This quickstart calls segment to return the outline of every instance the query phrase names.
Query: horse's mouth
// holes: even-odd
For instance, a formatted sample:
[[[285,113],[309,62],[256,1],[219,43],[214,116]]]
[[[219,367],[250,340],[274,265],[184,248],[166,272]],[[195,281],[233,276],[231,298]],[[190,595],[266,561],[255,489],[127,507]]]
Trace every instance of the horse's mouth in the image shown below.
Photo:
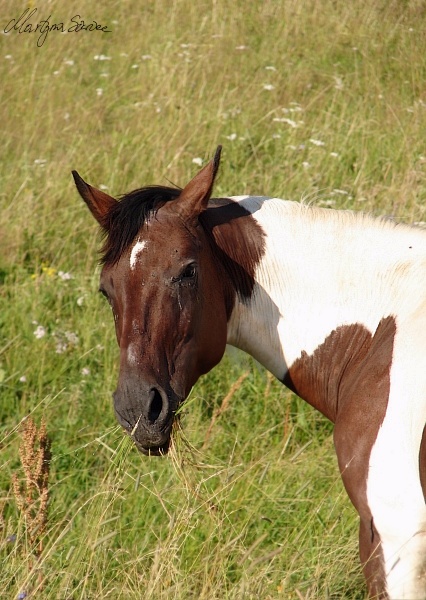
[[[165,431],[155,431],[149,434],[142,429],[142,431],[138,431],[139,420],[133,428],[131,424],[116,408],[116,414],[117,420],[132,440],[141,453],[148,456],[162,456],[167,454],[169,450],[172,425],[171,421],[168,426],[165,427]]]
[[[141,444],[135,440],[135,444],[138,450],[143,454],[147,456],[163,456],[167,454],[169,450],[170,444],[170,438],[166,443],[160,446],[154,446],[146,447]]]

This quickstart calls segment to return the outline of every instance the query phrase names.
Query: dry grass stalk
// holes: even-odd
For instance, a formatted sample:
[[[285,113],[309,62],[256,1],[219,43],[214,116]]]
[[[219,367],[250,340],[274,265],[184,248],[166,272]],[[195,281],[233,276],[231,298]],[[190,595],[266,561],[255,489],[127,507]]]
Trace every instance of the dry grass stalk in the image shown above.
[[[210,424],[206,433],[203,445],[203,450],[207,447],[213,428],[217,420],[227,409],[230,401],[233,396],[236,392],[241,386],[244,381],[250,373],[249,369],[248,371],[243,372],[236,382],[232,385],[227,395],[224,397],[220,406],[214,413],[211,420]]]
[[[29,542],[37,557],[42,553],[42,538],[47,525],[49,492],[48,484],[51,456],[51,443],[46,433],[45,421],[42,421],[39,430],[31,418],[28,418],[23,425],[21,442],[19,452],[21,463],[24,473],[24,479],[20,480],[16,474],[12,475],[13,489],[17,505],[25,520],[27,534]]]
[[[1,506],[0,511],[0,532],[4,530],[5,528],[5,520],[3,514],[4,506]]]

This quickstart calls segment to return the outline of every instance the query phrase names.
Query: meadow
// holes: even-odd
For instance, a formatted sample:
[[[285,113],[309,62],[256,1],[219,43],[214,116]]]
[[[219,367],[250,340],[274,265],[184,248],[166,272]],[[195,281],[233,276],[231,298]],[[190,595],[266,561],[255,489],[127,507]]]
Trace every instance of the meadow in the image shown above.
[[[254,193],[310,202],[323,206],[369,211],[411,223],[426,221],[426,8],[421,0],[332,1],[298,0],[244,2],[240,0],[76,1],[40,0],[39,4],[3,0],[0,15],[0,113],[2,130],[0,150],[0,598],[65,600],[124,599],[260,599],[265,600],[366,599],[366,591],[358,559],[356,515],[342,487],[334,454],[331,425],[246,356],[231,350],[219,366],[197,383],[181,413],[181,424],[168,457],[153,460],[139,454],[114,420],[111,396],[116,384],[118,352],[109,308],[98,292],[100,238],[95,223],[74,188],[70,171],[76,168],[85,180],[115,196],[146,184],[185,184],[221,143],[224,149],[215,195]],[[76,20],[107,25],[109,31],[49,31],[43,42],[38,33],[7,26],[29,8],[33,25],[43,20],[70,28]],[[33,486],[40,450],[27,425],[34,421],[50,467],[39,488]]]

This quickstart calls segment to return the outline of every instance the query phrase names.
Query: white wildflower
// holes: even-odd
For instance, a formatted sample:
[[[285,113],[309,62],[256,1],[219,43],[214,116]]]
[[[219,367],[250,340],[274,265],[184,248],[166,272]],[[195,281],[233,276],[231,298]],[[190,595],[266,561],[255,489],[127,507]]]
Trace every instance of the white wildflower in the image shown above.
[[[24,383],[28,382],[27,381],[27,379],[25,375],[24,375],[19,378],[19,382]]]
[[[97,88],[96,91],[97,96],[102,96],[103,94],[103,89],[101,88]]]
[[[77,305],[81,307],[84,303],[84,296],[79,296],[81,297],[77,298],[77,302],[76,300]]]
[[[274,85],[270,84],[264,84],[263,87],[264,90],[268,91],[272,91],[275,87]]]
[[[335,84],[335,89],[339,90],[343,90],[344,88],[344,84],[342,78],[338,76],[334,76]]]
[[[237,134],[235,133],[233,133],[231,134],[227,136],[226,135],[226,139],[227,139],[231,141],[235,141],[237,138]]]
[[[301,121],[298,123],[295,121],[291,119],[282,117],[284,118],[275,117],[272,121],[285,123],[287,124],[291,127],[293,128],[297,128],[299,124],[300,124],[304,123]]]
[[[43,326],[39,325],[38,325],[34,332],[33,332],[36,339],[40,339],[44,337],[46,334],[47,333],[45,328]]]
[[[58,271],[58,277],[61,279],[65,281],[73,279],[73,276],[68,272]]]
[[[303,108],[296,102],[292,102],[290,103],[291,107],[288,110],[291,112],[303,112]]]
[[[66,339],[70,344],[74,345],[78,345],[79,341],[78,335],[76,333],[67,331],[65,334],[64,333]]]
[[[111,57],[101,54],[99,55],[95,55],[93,58],[98,61],[106,61],[111,60]]]
[[[84,367],[83,369],[82,367],[81,373],[83,376],[87,376],[90,375],[90,369],[88,367]]]
[[[324,146],[325,146],[325,142],[324,142],[320,140],[311,138],[309,141],[314,145],[319,147]]]
[[[67,345],[64,341],[58,341],[56,345],[56,352],[57,354],[61,354],[66,352],[68,346]]]
[[[201,167],[203,164],[203,159],[200,157],[196,157],[192,159],[192,163],[193,163]]]

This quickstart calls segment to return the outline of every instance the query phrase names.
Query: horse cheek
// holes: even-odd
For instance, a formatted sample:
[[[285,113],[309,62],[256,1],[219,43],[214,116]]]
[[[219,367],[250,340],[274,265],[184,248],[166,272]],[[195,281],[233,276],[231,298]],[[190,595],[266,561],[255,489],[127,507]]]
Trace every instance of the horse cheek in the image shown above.
[[[204,308],[199,331],[199,353],[198,351],[200,375],[206,373],[219,363],[222,358],[226,348],[227,338],[227,321],[224,303],[215,298],[213,302],[210,300]]]

